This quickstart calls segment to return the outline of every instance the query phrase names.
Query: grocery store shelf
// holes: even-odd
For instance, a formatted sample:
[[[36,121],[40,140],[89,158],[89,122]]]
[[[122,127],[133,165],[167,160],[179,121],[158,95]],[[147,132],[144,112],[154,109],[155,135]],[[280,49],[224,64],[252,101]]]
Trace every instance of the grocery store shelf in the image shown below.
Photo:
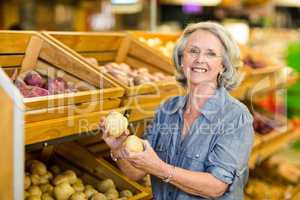
[[[255,167],[256,163],[258,163],[262,161],[289,144],[289,143],[298,139],[300,139],[300,128],[295,127],[290,130],[281,133],[277,132],[271,133],[265,136],[257,136],[256,139],[249,162],[249,167],[253,169]]]

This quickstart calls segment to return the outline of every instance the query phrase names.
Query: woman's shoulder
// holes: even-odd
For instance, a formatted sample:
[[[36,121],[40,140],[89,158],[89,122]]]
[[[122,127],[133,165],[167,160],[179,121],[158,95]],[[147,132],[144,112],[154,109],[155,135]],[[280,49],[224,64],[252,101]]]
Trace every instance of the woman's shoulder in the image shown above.
[[[225,105],[226,105],[223,110],[226,114],[227,112],[228,117],[232,118],[232,120],[239,120],[239,123],[243,123],[252,122],[253,120],[252,114],[251,113],[246,105],[240,101],[230,95],[228,95],[228,97]]]

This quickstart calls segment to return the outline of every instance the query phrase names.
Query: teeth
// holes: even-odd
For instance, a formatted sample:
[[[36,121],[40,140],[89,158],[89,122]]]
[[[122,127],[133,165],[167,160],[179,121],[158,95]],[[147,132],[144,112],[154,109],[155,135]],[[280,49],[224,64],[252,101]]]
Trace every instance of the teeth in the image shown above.
[[[195,72],[203,73],[207,72],[207,69],[199,68],[193,68],[192,70]]]

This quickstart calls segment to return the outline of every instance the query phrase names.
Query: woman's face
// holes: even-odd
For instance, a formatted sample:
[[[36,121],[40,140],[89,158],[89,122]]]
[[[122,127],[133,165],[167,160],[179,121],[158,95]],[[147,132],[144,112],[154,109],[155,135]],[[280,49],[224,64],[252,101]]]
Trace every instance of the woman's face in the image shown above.
[[[223,51],[223,47],[220,41],[216,36],[209,32],[204,30],[199,30],[192,33],[188,39],[187,43],[185,47],[183,56],[182,60],[183,70],[186,77],[190,86],[193,85],[195,86],[201,84],[212,84],[216,87],[217,81],[217,77],[219,73],[223,71],[222,59]]]

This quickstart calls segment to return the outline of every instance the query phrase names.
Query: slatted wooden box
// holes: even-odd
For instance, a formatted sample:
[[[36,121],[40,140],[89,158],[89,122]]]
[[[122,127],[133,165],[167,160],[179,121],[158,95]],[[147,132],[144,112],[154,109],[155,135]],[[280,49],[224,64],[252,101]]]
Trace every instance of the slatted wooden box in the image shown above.
[[[38,158],[49,166],[55,164],[59,166],[62,170],[72,170],[76,173],[77,177],[81,178],[85,185],[89,184],[96,188],[99,181],[106,179],[111,179],[115,183],[117,190],[123,190],[127,189],[133,192],[134,196],[127,200],[142,200],[151,199],[151,193],[145,190],[144,187],[126,177],[121,171],[102,158],[94,156],[84,148],[83,148],[75,142],[69,142],[45,148],[41,151],[31,153],[27,153],[27,160]]]
[[[77,133],[79,133],[79,120],[87,120],[87,122],[99,120],[95,115],[89,116],[93,113],[120,107],[120,99],[124,93],[124,89],[120,87],[84,62],[80,56],[62,48],[47,38],[36,32],[28,31],[0,31],[0,36],[2,43],[0,50],[0,64],[4,70],[9,76],[13,76],[24,70],[37,69],[47,71],[48,74],[53,69],[59,70],[64,73],[63,77],[74,82],[89,87],[78,92],[40,97],[26,98],[23,99],[26,110],[25,120],[26,124],[26,143],[33,143]]]
[[[135,39],[132,35],[125,33],[92,33],[80,32],[76,33],[72,32],[43,32],[43,34],[61,46],[66,48],[70,48],[85,57],[91,57],[96,58],[99,65],[110,62],[125,63],[135,69],[142,67],[148,68],[150,72],[162,72],[167,75],[173,75],[175,70],[175,69],[167,59],[163,59],[156,51],[150,48],[145,44]],[[138,116],[129,119],[135,120],[152,117],[154,111],[163,99],[167,99],[170,95],[170,94],[175,95],[182,93],[182,89],[175,81],[162,81],[130,87],[126,86],[119,80],[108,74],[106,74],[107,77],[121,86],[125,89],[125,96],[122,102],[123,106],[132,108],[132,113]],[[136,108],[148,108],[152,113],[142,113],[145,111],[138,112]],[[95,69],[99,69],[99,67],[91,64]]]

